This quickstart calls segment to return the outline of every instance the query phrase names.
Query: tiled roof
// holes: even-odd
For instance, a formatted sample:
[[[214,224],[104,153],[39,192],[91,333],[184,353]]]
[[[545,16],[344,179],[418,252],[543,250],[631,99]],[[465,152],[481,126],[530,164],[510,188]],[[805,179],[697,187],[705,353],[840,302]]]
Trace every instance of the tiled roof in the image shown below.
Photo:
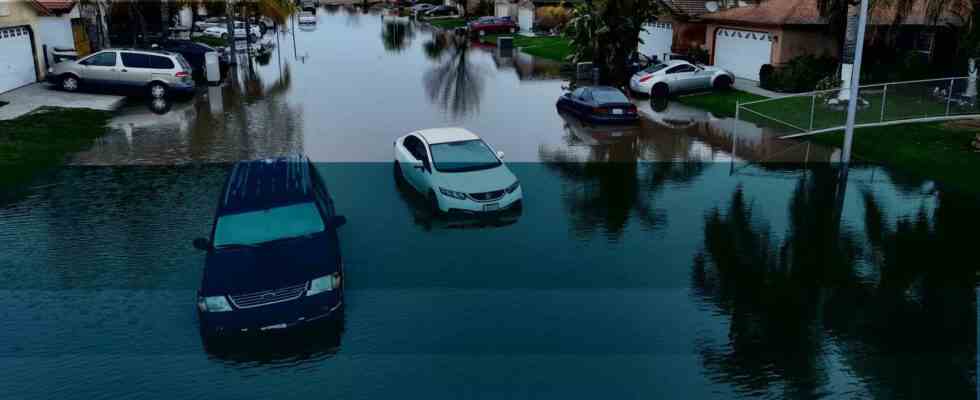
[[[816,0],[768,0],[755,5],[739,7],[702,15],[701,18],[711,21],[760,25],[812,25],[825,24],[827,20],[820,16]],[[901,23],[907,25],[921,25],[930,24],[930,19],[927,10],[927,0],[920,0],[915,3],[910,11]],[[938,19],[938,24],[961,25],[967,20],[963,17],[969,15],[969,10],[964,9],[954,10],[948,7]],[[893,7],[873,9],[871,15],[871,24],[882,25],[890,24],[894,22],[897,9]]]
[[[693,17],[708,13],[707,9],[705,6],[706,0],[660,0],[662,4],[671,10],[675,14],[685,15]]]
[[[32,0],[33,5],[40,15],[57,15],[70,12],[76,3],[76,0]]]

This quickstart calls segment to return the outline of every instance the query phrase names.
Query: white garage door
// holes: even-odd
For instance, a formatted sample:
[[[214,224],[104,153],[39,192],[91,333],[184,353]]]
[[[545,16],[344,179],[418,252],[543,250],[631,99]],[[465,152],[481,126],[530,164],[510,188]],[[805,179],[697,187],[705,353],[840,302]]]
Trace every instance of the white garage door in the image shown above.
[[[662,60],[666,60],[665,55],[670,54],[673,38],[673,33],[672,24],[668,23],[659,22],[645,25],[644,26],[645,31],[641,32],[640,37],[643,42],[639,46],[639,53],[649,56],[656,56]]]
[[[0,93],[8,91],[37,81],[34,60],[34,55],[28,30],[22,26],[13,28],[0,28],[0,76]]]
[[[526,32],[531,32],[533,28],[534,16],[535,13],[533,9],[527,8],[520,8],[518,12],[518,23],[521,31]]]
[[[714,65],[730,70],[737,77],[758,81],[760,67],[771,62],[772,37],[769,33],[727,29],[718,29],[715,38],[715,54]]]

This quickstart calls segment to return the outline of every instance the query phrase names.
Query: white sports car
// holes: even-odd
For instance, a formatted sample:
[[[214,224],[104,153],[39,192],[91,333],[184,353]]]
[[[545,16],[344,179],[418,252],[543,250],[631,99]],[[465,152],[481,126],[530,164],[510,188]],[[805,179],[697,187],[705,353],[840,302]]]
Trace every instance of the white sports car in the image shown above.
[[[204,35],[217,38],[228,39],[228,33],[227,26],[212,26],[203,31]],[[246,26],[244,22],[236,21],[235,24],[235,30],[234,34],[236,39],[242,39],[246,38]],[[259,26],[255,24],[251,25],[247,35],[254,40],[262,36],[261,30]]]
[[[476,134],[461,128],[442,128],[418,131],[398,138],[394,143],[394,171],[396,178],[406,182],[426,198],[433,212],[455,214],[479,214],[508,210],[521,207],[522,191],[519,181],[502,161],[503,152],[496,152]]]
[[[729,89],[734,82],[734,75],[725,69],[708,66],[696,65],[686,61],[678,60],[674,60],[664,63],[655,63],[638,72],[631,78],[630,85],[631,92],[647,94],[653,97],[666,97],[675,93],[698,91],[711,89],[722,90]]]

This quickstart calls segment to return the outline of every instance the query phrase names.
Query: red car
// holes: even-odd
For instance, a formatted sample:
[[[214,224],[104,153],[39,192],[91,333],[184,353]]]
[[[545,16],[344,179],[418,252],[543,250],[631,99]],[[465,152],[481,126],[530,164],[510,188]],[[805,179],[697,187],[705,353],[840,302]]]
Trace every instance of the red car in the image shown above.
[[[468,24],[468,28],[471,33],[483,36],[487,34],[514,33],[520,29],[517,24],[511,17],[482,17],[469,23]]]

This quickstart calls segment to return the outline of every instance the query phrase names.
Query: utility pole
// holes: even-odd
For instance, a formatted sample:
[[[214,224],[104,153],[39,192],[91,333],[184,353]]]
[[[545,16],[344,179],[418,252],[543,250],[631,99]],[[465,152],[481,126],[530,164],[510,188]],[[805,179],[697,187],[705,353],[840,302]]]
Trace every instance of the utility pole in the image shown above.
[[[861,0],[858,21],[858,27],[853,67],[851,71],[850,94],[848,101],[847,117],[845,129],[845,135],[841,159],[842,163],[846,164],[850,163],[855,122],[858,102],[858,97],[860,82],[860,75],[865,37],[868,8],[868,0]]]
[[[234,5],[232,0],[228,0],[226,3],[226,22],[228,34],[229,56],[229,65],[233,66],[237,66],[238,56],[237,58],[235,31]]]

